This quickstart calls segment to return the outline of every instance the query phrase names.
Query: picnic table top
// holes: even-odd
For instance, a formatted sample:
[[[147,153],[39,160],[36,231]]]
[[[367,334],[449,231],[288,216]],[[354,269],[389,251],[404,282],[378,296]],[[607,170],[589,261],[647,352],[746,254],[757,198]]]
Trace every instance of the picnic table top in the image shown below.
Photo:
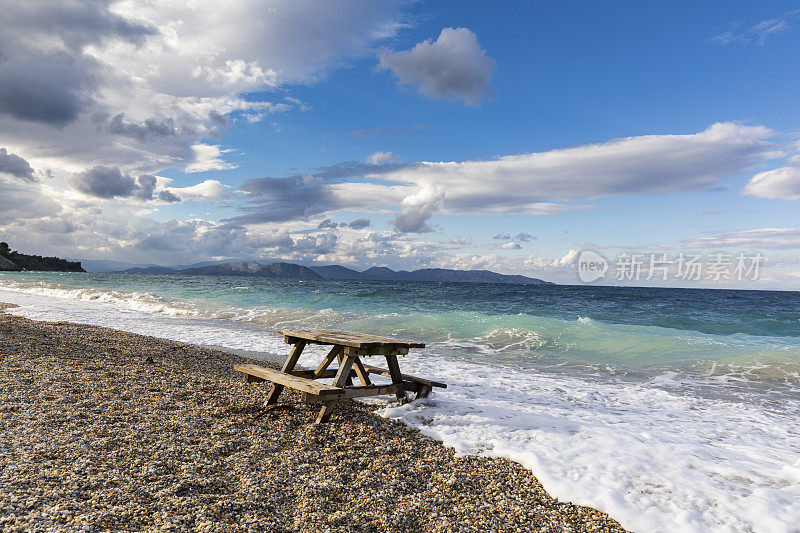
[[[331,329],[274,329],[275,333],[281,334],[288,338],[294,338],[317,344],[326,344],[344,346],[361,349],[366,348],[424,348],[425,344],[420,342],[408,341],[388,337]]]

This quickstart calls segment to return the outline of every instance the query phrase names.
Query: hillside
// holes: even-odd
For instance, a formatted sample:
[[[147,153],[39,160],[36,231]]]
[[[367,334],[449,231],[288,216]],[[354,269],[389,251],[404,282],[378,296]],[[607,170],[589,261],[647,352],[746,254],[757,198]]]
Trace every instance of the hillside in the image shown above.
[[[552,285],[553,283],[520,275],[506,275],[484,270],[457,270],[436,268],[420,269],[412,271],[397,271],[384,267],[373,267],[361,272],[336,265],[317,267],[310,268],[326,279],[343,279],[382,281],[414,281],[437,282],[466,283],[499,283],[503,284]]]
[[[247,276],[277,278],[310,279],[322,279],[320,275],[309,268],[299,265],[281,262],[264,265],[252,261],[248,262],[236,262],[217,264],[201,267],[184,269],[171,272],[177,275],[206,275],[229,276]]]
[[[21,270],[34,271],[85,272],[80,262],[75,262],[55,257],[45,257],[37,255],[33,255],[23,254],[17,251],[12,251],[6,242],[0,242],[0,270],[11,271],[17,271]]]

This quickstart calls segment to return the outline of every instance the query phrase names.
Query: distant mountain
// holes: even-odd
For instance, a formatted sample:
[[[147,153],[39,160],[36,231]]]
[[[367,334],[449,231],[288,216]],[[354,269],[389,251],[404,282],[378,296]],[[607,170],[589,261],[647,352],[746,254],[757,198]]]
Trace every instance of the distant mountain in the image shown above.
[[[310,268],[326,279],[345,279],[383,281],[415,281],[438,282],[524,284],[533,285],[546,284],[550,285],[554,283],[519,275],[506,275],[484,270],[458,270],[433,268],[410,271],[395,271],[385,267],[373,267],[361,272],[335,265]]]
[[[321,275],[306,267],[300,265],[280,262],[263,265],[252,262],[236,262],[210,265],[203,267],[183,269],[171,272],[178,275],[188,275],[247,276],[277,278],[310,279],[322,279]]]
[[[7,243],[0,241],[0,255],[3,259],[0,263],[0,270],[13,270],[71,272],[85,272],[80,262],[74,262],[55,257],[46,257],[35,255],[24,254],[17,251],[12,251]]]
[[[102,270],[102,272],[124,273],[143,274],[171,274],[181,270],[194,269],[214,265],[236,262],[248,262],[247,260],[231,259],[206,261],[185,265],[165,266],[152,264],[146,265],[142,265],[124,264],[126,268],[118,268],[110,270]],[[108,263],[114,263],[109,261]]]
[[[497,283],[501,284],[552,285],[553,283],[521,275],[505,275],[486,270],[458,270],[435,268],[420,269],[412,271],[395,271],[386,267],[372,267],[362,272],[339,265],[331,265],[306,267],[301,265],[283,262],[264,264],[252,261],[231,261],[225,262],[209,261],[193,265],[172,267],[160,266],[137,267],[126,269],[124,273],[152,274],[203,275],[232,276],[250,276],[276,278],[348,280],[381,281],[411,281],[465,283]]]
[[[339,265],[329,265],[325,266],[314,266],[309,268],[325,279],[343,280],[356,279],[360,279],[361,273],[355,270]]]

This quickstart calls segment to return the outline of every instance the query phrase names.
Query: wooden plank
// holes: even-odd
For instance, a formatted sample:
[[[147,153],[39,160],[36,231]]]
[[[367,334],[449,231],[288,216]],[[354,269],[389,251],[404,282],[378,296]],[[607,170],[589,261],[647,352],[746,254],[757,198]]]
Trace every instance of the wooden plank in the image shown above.
[[[320,375],[315,375],[316,370],[293,370],[291,375],[293,375],[309,379],[321,379],[332,378],[336,376],[338,369],[329,369],[324,370]]]
[[[293,370],[307,342],[301,340],[294,345],[281,370],[283,372],[288,374]],[[273,383],[273,387],[264,405],[271,405],[276,403],[285,385],[278,383]]]
[[[353,377],[353,373],[352,371],[347,375],[345,383],[341,386],[352,386],[353,382],[352,377]],[[338,363],[340,368],[342,367],[345,356],[341,352],[338,356]]]
[[[368,346],[362,348],[344,347],[345,355],[363,356],[388,355],[406,355],[410,348],[399,346],[376,346],[374,347]]]
[[[316,395],[324,395],[327,393],[336,393],[338,388],[328,385],[306,378],[291,374],[287,374],[279,370],[273,369],[252,364],[245,365],[234,365],[235,370],[254,376],[281,386],[282,388],[286,386],[304,392]]]
[[[382,385],[358,386],[341,388],[337,391],[322,395],[304,394],[304,401],[313,402],[328,401],[332,398],[341,399],[349,399],[361,397],[376,396],[396,393],[398,386],[397,384],[384,384]]]
[[[359,379],[363,386],[368,386],[372,385],[371,381],[367,372],[362,363],[358,357],[356,357],[354,363],[354,367]]]
[[[387,366],[389,367],[389,371],[392,382],[398,386],[395,394],[397,399],[401,404],[407,402],[405,391],[403,384],[403,378],[399,368],[399,364],[396,355],[386,355]]]
[[[356,357],[348,356],[340,366],[333,383],[333,386],[341,389],[349,377],[351,368]],[[337,402],[337,400],[331,400],[324,403],[320,411],[316,420],[316,425],[328,421]]]
[[[403,380],[406,381],[413,381],[433,387],[443,388],[447,388],[446,384],[407,374],[402,374]],[[374,366],[365,364],[364,368],[370,373],[391,377],[389,370]]]
[[[329,352],[314,372],[312,377],[316,378],[320,377],[333,361],[335,359],[340,355],[343,348],[340,346],[334,346]]]
[[[368,334],[331,329],[274,329],[275,333],[284,335],[287,343],[293,344],[298,340],[305,340],[311,343],[347,346],[355,348],[380,347],[386,347],[425,348],[424,343]]]

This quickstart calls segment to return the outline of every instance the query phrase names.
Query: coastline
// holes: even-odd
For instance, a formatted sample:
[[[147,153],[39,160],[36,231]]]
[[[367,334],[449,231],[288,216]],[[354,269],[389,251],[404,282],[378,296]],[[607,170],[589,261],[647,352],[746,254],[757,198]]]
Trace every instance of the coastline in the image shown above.
[[[4,436],[0,525],[6,530],[106,529],[247,529],[283,531],[349,530],[509,531],[522,530],[623,531],[617,522],[600,511],[552,499],[528,469],[505,459],[454,456],[454,451],[398,422],[378,417],[369,406],[350,401],[340,402],[329,425],[312,425],[317,406],[300,403],[295,392],[287,391],[279,407],[265,412],[262,406],[266,392],[264,384],[247,384],[231,365],[252,360],[226,352],[84,324],[41,322],[4,314],[0,308],[0,410],[0,432]]]

